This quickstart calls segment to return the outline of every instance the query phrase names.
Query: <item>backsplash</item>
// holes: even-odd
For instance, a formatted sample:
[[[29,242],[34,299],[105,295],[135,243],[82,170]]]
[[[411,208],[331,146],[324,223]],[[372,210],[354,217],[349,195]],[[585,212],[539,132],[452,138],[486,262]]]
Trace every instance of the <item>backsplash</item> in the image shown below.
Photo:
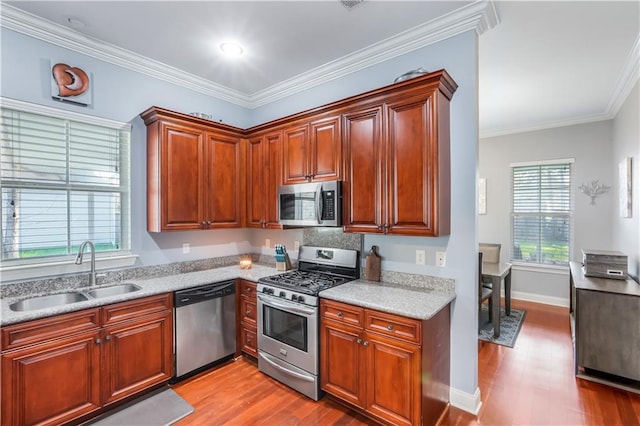
[[[303,245],[312,246],[357,250],[362,257],[363,234],[345,233],[343,232],[342,228],[316,227],[309,227],[303,229]]]
[[[275,267],[275,257],[261,254],[246,254],[244,255],[234,255],[159,265],[138,267],[115,270],[108,270],[98,271],[98,284],[117,283],[132,279],[144,279],[198,271],[239,264],[241,258],[250,257],[254,263]],[[0,287],[0,298],[8,298],[80,288],[88,285],[88,273],[84,272],[79,274],[67,275],[10,283],[3,283]]]

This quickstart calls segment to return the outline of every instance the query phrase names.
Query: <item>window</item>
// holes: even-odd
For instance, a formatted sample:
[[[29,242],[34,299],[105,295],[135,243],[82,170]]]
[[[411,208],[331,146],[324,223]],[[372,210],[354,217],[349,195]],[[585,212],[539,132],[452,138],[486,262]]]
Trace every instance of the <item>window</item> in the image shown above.
[[[10,265],[33,264],[71,259],[84,239],[94,242],[97,253],[106,253],[110,256],[129,253],[129,149],[130,125],[48,108],[14,102],[3,101],[1,112],[1,223],[0,228],[3,268]]]
[[[512,165],[512,211],[511,215],[512,259],[521,262],[551,265],[568,265],[570,254],[572,211],[571,188],[571,164],[574,160],[562,160],[537,164]]]

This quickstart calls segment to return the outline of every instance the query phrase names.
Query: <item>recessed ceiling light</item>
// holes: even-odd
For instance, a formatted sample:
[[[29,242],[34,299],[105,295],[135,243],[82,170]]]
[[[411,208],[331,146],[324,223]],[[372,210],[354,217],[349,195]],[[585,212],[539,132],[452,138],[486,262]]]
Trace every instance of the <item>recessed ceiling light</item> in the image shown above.
[[[243,54],[243,50],[242,46],[237,43],[228,41],[227,41],[220,44],[220,48],[223,53],[228,56],[237,57],[241,56]]]

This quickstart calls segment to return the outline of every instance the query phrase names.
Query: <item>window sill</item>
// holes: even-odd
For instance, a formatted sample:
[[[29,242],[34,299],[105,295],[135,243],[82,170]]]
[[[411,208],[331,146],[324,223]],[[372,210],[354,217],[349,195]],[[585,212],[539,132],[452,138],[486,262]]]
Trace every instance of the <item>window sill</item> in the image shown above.
[[[543,273],[553,274],[560,275],[569,275],[569,267],[567,266],[546,265],[542,264],[534,264],[515,261],[509,261],[512,265],[512,270]]]
[[[76,274],[90,271],[90,260],[85,256],[85,261],[80,265],[76,265],[73,260],[66,260],[54,262],[34,264],[26,264],[11,266],[4,266],[0,267],[3,282],[36,279],[49,276],[54,276],[68,274]],[[137,257],[136,255],[127,254],[108,257],[96,257],[96,270],[99,272],[104,269],[109,269],[129,267],[135,264]]]

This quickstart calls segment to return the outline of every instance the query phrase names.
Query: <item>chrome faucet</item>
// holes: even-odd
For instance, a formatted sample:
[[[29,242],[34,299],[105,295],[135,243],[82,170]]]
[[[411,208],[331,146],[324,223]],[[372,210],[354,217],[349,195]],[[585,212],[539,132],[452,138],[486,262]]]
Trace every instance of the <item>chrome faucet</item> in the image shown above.
[[[87,244],[90,248],[91,254],[91,268],[89,276],[89,286],[93,286],[96,285],[96,281],[95,256],[95,247],[92,242],[87,240],[80,245],[78,253],[75,260],[75,264],[79,265],[82,264],[83,258],[83,253]]]

